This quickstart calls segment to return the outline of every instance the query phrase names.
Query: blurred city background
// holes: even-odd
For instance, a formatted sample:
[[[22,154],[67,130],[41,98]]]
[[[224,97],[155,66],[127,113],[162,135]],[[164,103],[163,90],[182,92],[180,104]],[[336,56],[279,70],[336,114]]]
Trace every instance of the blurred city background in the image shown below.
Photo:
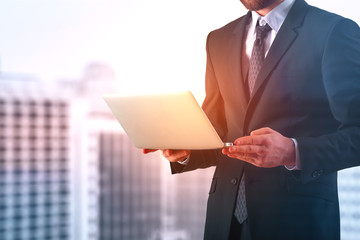
[[[169,165],[158,153],[144,155],[134,147],[112,115],[101,97],[105,93],[117,93],[167,91],[189,89],[195,93],[200,103],[204,95],[205,41],[208,32],[223,25],[246,12],[238,0],[189,0],[181,1],[157,0],[151,1],[137,0],[99,1],[37,0],[9,1],[3,0],[0,6],[0,240],[202,240],[207,197],[214,168],[171,176]],[[341,212],[342,240],[360,239],[360,168],[352,168],[339,172],[339,193]],[[354,0],[308,0],[310,4],[341,14],[360,23],[360,18],[356,10],[360,4]]]

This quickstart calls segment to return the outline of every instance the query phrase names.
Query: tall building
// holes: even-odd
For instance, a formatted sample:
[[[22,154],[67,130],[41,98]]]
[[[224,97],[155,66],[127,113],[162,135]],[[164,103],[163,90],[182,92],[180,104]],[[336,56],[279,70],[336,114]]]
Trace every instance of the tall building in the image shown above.
[[[211,181],[213,176],[214,168],[205,169],[197,170],[194,172],[183,173],[178,175],[170,176],[175,178],[173,182],[175,184],[171,187],[176,191],[174,192],[175,198],[175,205],[172,206],[172,211],[175,217],[175,225],[182,229],[186,230],[189,236],[189,239],[203,239],[208,193],[209,193]]]
[[[83,159],[82,163],[77,167],[82,169],[81,177],[77,183],[82,193],[78,195],[82,200],[75,200],[78,206],[84,208],[81,221],[83,224],[82,239],[87,240],[93,239],[106,240],[126,239],[130,240],[147,239],[157,230],[161,227],[161,167],[158,155],[143,155],[140,150],[135,148],[124,133],[119,124],[114,118],[101,96],[106,93],[115,92],[114,76],[110,68],[103,64],[89,64],[85,70],[81,85],[80,98],[77,105],[74,105],[74,110],[83,121],[76,127],[85,151],[79,157]]]
[[[71,114],[72,118],[71,125],[71,168],[72,190],[71,199],[72,205],[71,230],[74,240],[96,240],[100,238],[100,234],[99,223],[101,215],[99,211],[100,189],[100,176],[99,167],[101,163],[99,160],[101,150],[100,145],[100,137],[103,132],[115,132],[119,131],[119,126],[115,121],[102,98],[103,93],[111,93],[115,88],[115,78],[113,70],[106,64],[96,62],[88,64],[85,68],[83,76],[77,80],[64,80],[58,81],[58,87],[71,96]]]
[[[37,81],[26,79],[2,79],[0,81],[0,239],[5,240],[63,240],[70,239],[70,229],[69,166],[69,103],[62,99],[48,98],[39,86]]]
[[[135,148],[124,133],[109,133],[104,132],[100,136],[99,170],[100,178],[99,225],[99,240],[109,240],[126,239],[130,240],[145,239],[149,239],[153,232],[160,229],[161,225],[161,164],[158,157],[151,155],[145,156],[141,154],[140,150]]]
[[[341,240],[355,240],[359,239],[360,233],[360,171],[360,167],[356,167],[354,168],[347,169],[339,172],[338,179],[339,197],[340,203],[341,225]]]

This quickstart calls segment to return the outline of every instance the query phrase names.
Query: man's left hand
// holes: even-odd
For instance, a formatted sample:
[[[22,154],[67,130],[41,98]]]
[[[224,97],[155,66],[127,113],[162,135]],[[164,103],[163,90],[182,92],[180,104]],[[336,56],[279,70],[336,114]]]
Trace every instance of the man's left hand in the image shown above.
[[[254,165],[258,167],[269,168],[286,165],[287,166],[295,165],[295,147],[293,141],[289,138],[285,137],[278,132],[270,128],[262,128],[251,132],[250,136],[241,137],[235,140],[234,146],[227,148],[222,149],[222,153],[232,158],[236,158],[245,161]]]

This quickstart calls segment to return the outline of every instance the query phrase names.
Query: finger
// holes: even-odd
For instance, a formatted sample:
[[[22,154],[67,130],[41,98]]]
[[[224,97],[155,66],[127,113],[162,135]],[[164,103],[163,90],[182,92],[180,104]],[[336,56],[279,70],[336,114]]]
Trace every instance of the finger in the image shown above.
[[[229,154],[226,156],[237,159],[250,163],[254,165],[254,163],[258,161],[257,156],[256,154],[239,153],[235,153],[237,154]]]
[[[188,150],[178,150],[174,151],[173,149],[171,156],[172,157],[176,159],[184,159],[184,158],[189,156],[190,155],[190,151]]]
[[[162,155],[171,162],[175,162],[182,161],[189,157],[190,153],[190,151],[188,150],[162,150]]]
[[[259,155],[264,151],[263,148],[265,147],[258,145],[237,145],[229,148],[229,153],[232,154],[240,153],[243,154],[255,154]]]
[[[229,149],[230,148],[223,148],[222,150],[222,154],[224,154],[225,155],[230,154]]]
[[[256,135],[252,136],[246,136],[236,139],[234,143],[236,144],[234,145],[260,145],[262,144],[264,139],[264,135]]]
[[[257,129],[251,132],[250,135],[250,136],[259,135],[269,134],[275,132],[274,130],[268,127],[263,128]]]
[[[143,154],[145,154],[153,152],[158,151],[158,149],[142,149]]]
[[[165,157],[166,157],[170,156],[172,152],[170,152],[172,151],[168,149],[165,149],[161,150],[162,155]]]

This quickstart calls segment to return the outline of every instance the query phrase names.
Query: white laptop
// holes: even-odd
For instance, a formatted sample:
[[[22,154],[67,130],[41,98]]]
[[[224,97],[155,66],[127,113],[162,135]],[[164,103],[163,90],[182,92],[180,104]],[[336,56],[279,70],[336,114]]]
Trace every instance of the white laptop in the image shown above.
[[[216,149],[231,146],[233,143],[224,143],[220,138],[214,128],[190,91],[177,93],[163,94],[133,95],[123,95],[109,94],[102,96],[114,115],[130,139],[137,148],[152,149]]]

